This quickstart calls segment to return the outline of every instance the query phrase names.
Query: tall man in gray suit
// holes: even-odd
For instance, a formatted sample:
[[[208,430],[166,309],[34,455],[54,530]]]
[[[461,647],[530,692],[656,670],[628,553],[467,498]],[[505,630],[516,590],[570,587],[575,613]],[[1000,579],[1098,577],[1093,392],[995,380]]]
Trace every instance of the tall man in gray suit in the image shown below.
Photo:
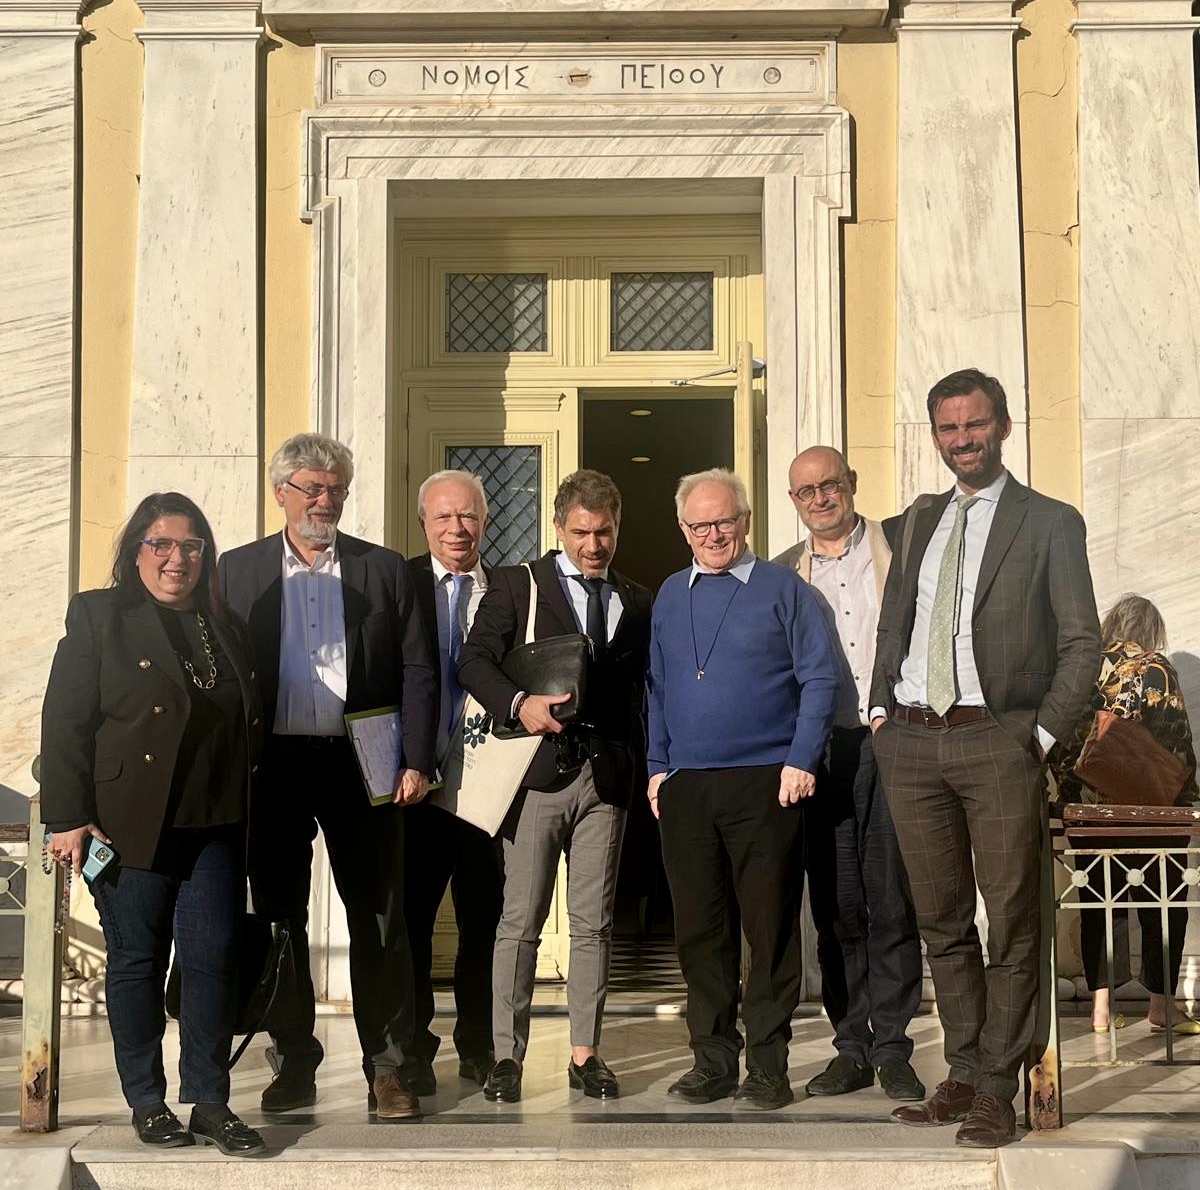
[[[1082,519],[1074,509],[1022,486],[1001,464],[1001,444],[1012,428],[1003,387],[995,378],[970,368],[940,379],[927,396],[933,441],[958,483],[942,496],[920,499],[905,512],[881,608],[870,712],[876,753],[910,882],[942,1019],[949,1075],[925,1103],[897,1108],[892,1117],[912,1125],[959,1124],[957,1144],[993,1148],[1014,1139],[1018,1074],[1033,1041],[1039,940],[1039,856],[1045,825],[1044,755],[1073,729],[1089,700],[1099,665],[1100,640]],[[989,965],[985,971],[974,917],[976,883],[987,909]]]
[[[493,971],[493,1038],[497,1061],[483,1087],[490,1101],[519,1100],[540,934],[550,908],[560,855],[569,855],[567,902],[571,940],[567,988],[571,1051],[567,1083],[592,1098],[609,1099],[619,1096],[619,1082],[598,1053],[610,958],[616,878],[628,804],[643,742],[641,716],[649,640],[651,594],[612,568],[621,515],[621,495],[609,476],[582,469],[564,479],[555,497],[554,526],[561,548],[531,563],[536,586],[534,639],[584,632],[593,642],[585,698],[577,722],[564,726],[552,712],[565,698],[521,691],[500,667],[505,654],[525,639],[531,575],[523,566],[495,569],[462,652],[458,678],[497,722],[520,723],[527,732],[544,736],[499,833],[504,881],[503,906],[495,944]]]

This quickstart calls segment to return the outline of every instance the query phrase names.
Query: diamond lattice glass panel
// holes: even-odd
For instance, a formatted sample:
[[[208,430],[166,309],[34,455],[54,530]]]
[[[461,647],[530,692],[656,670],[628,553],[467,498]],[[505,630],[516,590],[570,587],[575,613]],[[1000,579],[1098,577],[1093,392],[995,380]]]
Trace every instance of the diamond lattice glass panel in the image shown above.
[[[713,302],[714,274],[710,272],[641,272],[637,273],[613,273],[610,280],[611,302],[611,351],[692,351],[711,350],[713,345]]]
[[[446,349],[455,353],[547,351],[546,309],[547,303],[547,274],[461,274],[453,273],[446,276]]]
[[[489,566],[512,565],[536,558],[541,552],[540,519],[540,446],[449,446],[446,450],[446,467],[468,471],[479,476],[483,483],[490,512],[482,553]]]

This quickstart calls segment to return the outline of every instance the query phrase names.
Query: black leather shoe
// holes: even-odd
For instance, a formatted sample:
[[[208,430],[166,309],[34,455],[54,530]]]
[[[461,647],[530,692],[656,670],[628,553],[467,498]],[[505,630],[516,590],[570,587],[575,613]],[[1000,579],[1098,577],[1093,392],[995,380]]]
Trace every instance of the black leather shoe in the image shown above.
[[[889,1098],[900,1101],[919,1101],[925,1099],[926,1089],[909,1062],[900,1058],[882,1061],[876,1069],[881,1087]]]
[[[460,1059],[458,1070],[459,1077],[475,1083],[481,1086],[486,1082],[488,1075],[495,1063],[494,1053],[489,1053],[483,1055],[466,1057]]]
[[[869,1064],[856,1062],[848,1056],[839,1055],[829,1062],[824,1071],[813,1078],[806,1085],[807,1094],[814,1096],[836,1096],[856,1091],[872,1086],[874,1082],[874,1073]]]
[[[780,1109],[794,1101],[794,1094],[786,1076],[771,1076],[758,1069],[751,1069],[734,1096],[734,1107],[748,1110],[771,1111]]]
[[[261,1107],[264,1112],[281,1113],[315,1104],[317,1096],[314,1070],[309,1066],[297,1067],[285,1061],[281,1069],[264,1090],[261,1097]]]
[[[265,1142],[258,1132],[247,1125],[225,1105],[197,1105],[193,1107],[189,1123],[190,1131],[197,1140],[216,1145],[223,1154],[231,1156],[251,1156],[265,1151]]]
[[[436,1094],[437,1086],[437,1081],[431,1061],[424,1059],[414,1059],[411,1064],[405,1067],[403,1071],[403,1082],[416,1096],[432,1096]]]
[[[513,1059],[505,1059],[496,1063],[488,1074],[483,1086],[483,1094],[488,1101],[517,1102],[521,1097],[522,1070]]]
[[[904,1124],[915,1126],[943,1126],[964,1120],[971,1108],[975,1095],[973,1086],[950,1079],[946,1079],[936,1087],[933,1096],[919,1105],[899,1107],[891,1113],[892,1118]]]
[[[682,1076],[668,1088],[667,1095],[690,1104],[704,1104],[724,1098],[734,1093],[737,1088],[738,1080],[736,1073],[726,1074],[706,1067],[696,1066]]]
[[[569,1086],[573,1089],[583,1089],[585,1096],[604,1100],[619,1098],[620,1092],[618,1080],[606,1063],[596,1055],[587,1058],[582,1066],[576,1065],[573,1060],[569,1062],[568,1071]]]
[[[956,1134],[955,1142],[958,1146],[982,1148],[996,1148],[1012,1142],[1015,1138],[1016,1125],[1014,1108],[1011,1103],[1002,1103],[989,1093],[981,1091],[975,1095],[970,1108]]]
[[[195,1145],[195,1139],[178,1118],[164,1103],[158,1103],[147,1108],[135,1109],[132,1114],[132,1123],[138,1139],[144,1144],[158,1148],[171,1148]]]

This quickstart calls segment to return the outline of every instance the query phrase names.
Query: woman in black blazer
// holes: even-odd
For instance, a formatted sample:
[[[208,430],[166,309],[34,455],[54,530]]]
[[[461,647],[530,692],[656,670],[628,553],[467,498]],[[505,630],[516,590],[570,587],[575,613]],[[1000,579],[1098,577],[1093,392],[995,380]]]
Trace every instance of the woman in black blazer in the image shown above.
[[[229,1110],[229,1059],[236,1009],[238,932],[245,908],[246,829],[252,770],[262,729],[244,627],[219,600],[213,532],[199,507],[179,493],[154,493],[139,503],[119,538],[109,588],[79,593],[71,600],[48,682],[43,708],[41,756],[42,803],[53,857],[78,873],[94,838],[113,845],[118,858],[91,882],[107,946],[106,997],[118,1071],[139,1140],[158,1147],[189,1145],[201,1138],[236,1156],[263,1151],[263,1139]],[[187,1129],[167,1106],[161,1042],[165,1027],[164,988],[172,942],[181,972],[180,1041],[180,1101],[195,1104]]]

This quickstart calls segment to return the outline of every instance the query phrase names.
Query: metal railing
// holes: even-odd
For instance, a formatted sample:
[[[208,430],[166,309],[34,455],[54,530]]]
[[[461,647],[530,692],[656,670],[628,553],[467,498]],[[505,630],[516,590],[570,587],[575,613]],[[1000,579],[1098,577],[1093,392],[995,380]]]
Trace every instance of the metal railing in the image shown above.
[[[1027,1123],[1036,1131],[1063,1127],[1063,1068],[1197,1065],[1200,1060],[1176,1058],[1172,1028],[1164,1029],[1165,1057],[1121,1058],[1117,1045],[1114,976],[1114,916],[1134,909],[1155,911],[1162,937],[1162,981],[1168,1005],[1173,1003],[1169,957],[1169,912],[1200,904],[1200,848],[1191,846],[1189,837],[1199,824],[1200,812],[1193,808],[1177,808],[1064,806],[1062,822],[1052,821],[1044,856],[1042,887],[1043,962],[1037,1036],[1046,1039],[1040,1059],[1027,1071]],[[1104,913],[1110,1018],[1107,1057],[1063,1060],[1057,994],[1057,924],[1059,914]],[[1065,877],[1063,889],[1055,887],[1058,872]]]

